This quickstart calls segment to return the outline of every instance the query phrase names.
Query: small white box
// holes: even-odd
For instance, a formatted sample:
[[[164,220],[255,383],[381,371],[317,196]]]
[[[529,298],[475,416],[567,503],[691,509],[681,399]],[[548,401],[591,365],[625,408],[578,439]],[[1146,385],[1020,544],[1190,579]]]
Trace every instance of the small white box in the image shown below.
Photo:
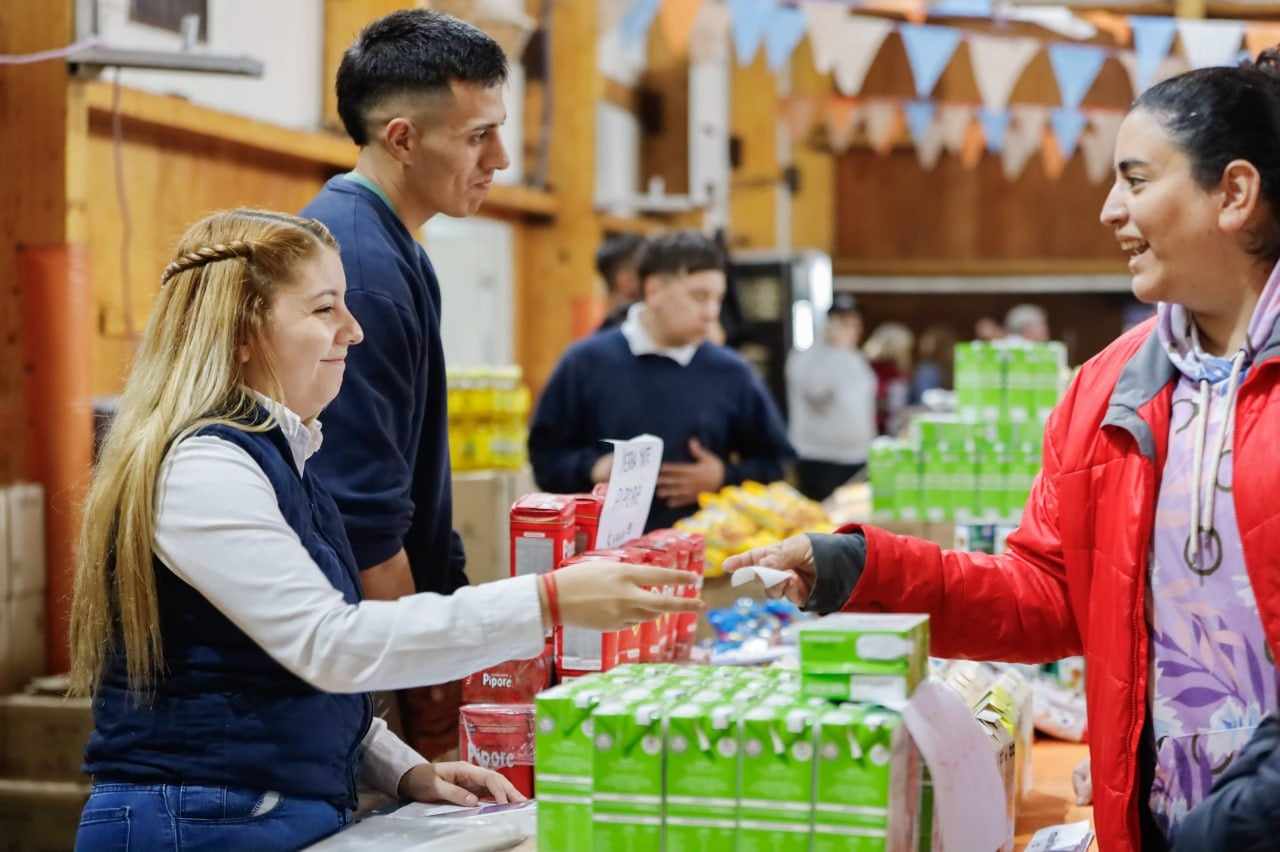
[[[32,594],[42,593],[46,586],[44,495],[42,485],[18,482],[4,491],[3,509],[7,517],[6,522],[8,543],[6,567],[0,559],[0,567],[5,567],[5,579],[0,580],[0,599],[10,599]]]

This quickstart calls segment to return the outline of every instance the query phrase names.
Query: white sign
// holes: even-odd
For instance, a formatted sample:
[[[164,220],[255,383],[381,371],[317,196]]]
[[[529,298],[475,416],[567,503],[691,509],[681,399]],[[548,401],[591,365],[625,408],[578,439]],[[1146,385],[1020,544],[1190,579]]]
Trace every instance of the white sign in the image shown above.
[[[604,549],[615,548],[643,534],[645,523],[649,513],[663,456],[663,440],[655,436],[644,434],[631,439],[610,441],[614,446],[613,461],[605,503],[601,513],[597,537],[597,547]]]

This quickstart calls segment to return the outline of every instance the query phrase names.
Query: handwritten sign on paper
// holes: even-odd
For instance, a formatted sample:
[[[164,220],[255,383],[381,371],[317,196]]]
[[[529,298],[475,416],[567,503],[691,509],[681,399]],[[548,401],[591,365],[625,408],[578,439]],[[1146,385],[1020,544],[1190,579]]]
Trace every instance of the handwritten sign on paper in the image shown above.
[[[614,440],[614,459],[604,506],[601,512],[596,545],[601,548],[615,548],[642,534],[655,491],[663,454],[663,440],[655,436],[644,433],[629,440]]]

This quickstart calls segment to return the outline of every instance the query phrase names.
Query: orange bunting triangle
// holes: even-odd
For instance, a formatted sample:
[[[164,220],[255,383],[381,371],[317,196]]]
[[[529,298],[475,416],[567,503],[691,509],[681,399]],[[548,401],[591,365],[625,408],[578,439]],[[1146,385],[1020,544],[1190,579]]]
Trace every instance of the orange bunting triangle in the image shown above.
[[[1042,157],[1042,163],[1046,176],[1055,181],[1059,180],[1065,171],[1067,162],[1050,127],[1046,128],[1042,141],[1041,153]]]
[[[870,104],[866,107],[866,130],[867,140],[872,149],[880,156],[885,156],[891,152],[896,142],[902,137],[906,130],[905,119],[897,103],[892,101],[883,101]]]
[[[1103,10],[1078,11],[1075,14],[1093,25],[1099,30],[1108,34],[1119,45],[1128,45],[1131,40],[1131,28],[1126,17]]]
[[[691,35],[703,0],[663,0],[658,13],[660,25],[668,46],[674,56],[682,57],[687,54]]]
[[[825,123],[829,145],[836,154],[842,153],[851,145],[859,113],[859,102],[852,98],[833,97],[829,99],[826,105]]]
[[[1263,50],[1280,45],[1280,23],[1246,23],[1244,40],[1246,48],[1253,59]]]
[[[902,15],[909,23],[922,24],[926,22],[928,15],[927,0],[868,0],[862,4],[861,9],[878,12]]]
[[[985,151],[986,141],[980,122],[971,122],[967,127],[961,152],[961,163],[966,170],[973,170],[981,161]]]
[[[782,105],[782,118],[788,129],[790,138],[793,143],[799,143],[807,137],[814,124],[818,105],[814,97],[796,95],[785,99]]]

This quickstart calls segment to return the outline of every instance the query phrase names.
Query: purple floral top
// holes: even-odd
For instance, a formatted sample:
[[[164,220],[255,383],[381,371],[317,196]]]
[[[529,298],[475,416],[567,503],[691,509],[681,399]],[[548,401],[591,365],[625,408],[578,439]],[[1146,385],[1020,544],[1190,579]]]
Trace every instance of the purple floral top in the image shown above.
[[[1147,611],[1151,640],[1150,704],[1157,759],[1149,803],[1154,818],[1171,843],[1184,816],[1208,794],[1214,779],[1248,740],[1264,715],[1277,710],[1277,668],[1266,640],[1244,561],[1232,492],[1232,434],[1227,434],[1219,462],[1213,451],[1224,427],[1229,427],[1227,414],[1231,360],[1209,356],[1199,348],[1187,313],[1181,306],[1160,304],[1158,330],[1161,342],[1181,374],[1173,394],[1168,451],[1157,504]],[[1266,340],[1280,312],[1280,265],[1269,280],[1250,323],[1239,384],[1243,380],[1257,346]],[[1199,488],[1202,514],[1216,461],[1217,467],[1211,534],[1204,536],[1198,553],[1190,544],[1193,489]],[[1194,471],[1194,445],[1199,431],[1204,430],[1202,470]],[[1200,379],[1207,379],[1211,386],[1207,416],[1200,409]]]

